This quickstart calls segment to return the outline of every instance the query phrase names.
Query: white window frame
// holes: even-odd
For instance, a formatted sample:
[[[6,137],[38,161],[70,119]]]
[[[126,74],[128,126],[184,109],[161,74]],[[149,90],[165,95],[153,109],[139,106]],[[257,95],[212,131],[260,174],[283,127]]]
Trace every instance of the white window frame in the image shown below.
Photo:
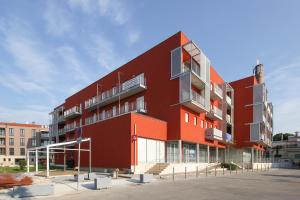
[[[189,121],[189,113],[185,113],[185,122],[188,123]]]

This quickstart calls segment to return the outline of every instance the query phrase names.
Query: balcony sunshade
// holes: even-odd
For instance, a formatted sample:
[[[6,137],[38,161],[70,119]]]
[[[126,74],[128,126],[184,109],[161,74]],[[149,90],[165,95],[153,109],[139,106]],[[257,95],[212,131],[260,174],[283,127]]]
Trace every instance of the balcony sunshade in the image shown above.
[[[187,44],[183,45],[184,50],[188,52],[195,61],[197,61],[200,65],[200,59],[201,51],[196,45],[193,41],[189,41]]]

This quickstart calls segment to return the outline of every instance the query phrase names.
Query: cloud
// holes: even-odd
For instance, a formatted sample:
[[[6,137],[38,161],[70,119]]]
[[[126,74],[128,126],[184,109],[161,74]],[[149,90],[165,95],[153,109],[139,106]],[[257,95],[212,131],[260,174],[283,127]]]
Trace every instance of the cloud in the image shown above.
[[[137,42],[140,38],[140,32],[138,31],[129,31],[129,32],[128,36],[129,44],[133,44]]]
[[[130,18],[129,14],[128,9],[124,3],[124,1],[118,0],[69,0],[68,2],[71,8],[78,8],[82,10],[84,12],[90,14],[95,13],[100,15],[106,17],[115,23],[119,25],[123,25],[128,22],[129,18]]]
[[[281,66],[270,66],[275,70],[266,76],[266,81],[269,92],[269,100],[273,101],[274,107],[274,133],[281,132],[292,132],[299,131],[299,127],[297,122],[299,121],[297,117],[300,112],[300,95],[299,91],[300,85],[299,81],[300,73],[300,62],[296,61],[289,64]]]
[[[5,108],[0,106],[0,113],[1,113],[0,117],[0,121],[13,122],[25,123],[28,122],[35,122],[41,124],[49,124],[49,120],[48,109],[43,109],[23,108],[18,108],[17,113],[15,107],[14,109],[5,107]]]
[[[62,6],[58,6],[51,1],[47,3],[45,12],[43,16],[44,21],[45,19],[46,25],[46,29],[49,34],[56,36],[62,36],[67,33],[69,34],[72,33],[73,25],[71,18],[71,16]]]

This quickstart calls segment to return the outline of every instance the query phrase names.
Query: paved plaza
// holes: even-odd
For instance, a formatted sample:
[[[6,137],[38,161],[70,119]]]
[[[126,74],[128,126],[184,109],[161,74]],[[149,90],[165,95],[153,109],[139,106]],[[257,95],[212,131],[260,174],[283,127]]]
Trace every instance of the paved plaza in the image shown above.
[[[247,172],[236,174],[218,175],[216,178],[213,174],[206,177],[203,175],[198,178],[190,177],[185,181],[183,177],[179,177],[173,181],[172,179],[162,180],[158,180],[151,183],[142,185],[138,184],[121,184],[105,190],[88,190],[59,197],[60,199],[69,200],[83,199],[88,200],[97,199],[116,200],[123,199],[138,200],[142,199],[145,200],[162,199],[171,200],[194,199],[207,199],[214,200],[212,199],[232,200],[236,199],[249,200],[257,199],[270,200],[282,199],[291,200],[295,199],[299,200],[300,196],[300,170],[277,169],[273,169],[269,171],[255,172]],[[50,198],[42,198],[51,200],[57,199],[57,197],[52,197]]]

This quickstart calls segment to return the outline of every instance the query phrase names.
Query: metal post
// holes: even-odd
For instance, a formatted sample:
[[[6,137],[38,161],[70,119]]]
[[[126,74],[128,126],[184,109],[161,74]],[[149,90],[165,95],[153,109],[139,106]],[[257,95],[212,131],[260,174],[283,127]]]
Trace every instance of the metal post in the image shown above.
[[[229,165],[230,175],[231,173],[231,164],[229,164]]]
[[[244,162],[242,165],[242,174],[244,171]]]
[[[79,141],[78,148],[78,164],[77,169],[78,167],[77,176],[77,192],[79,189],[79,182],[80,168],[80,149],[81,145]]]
[[[199,174],[198,173],[198,165],[196,168],[196,176],[198,179]]]
[[[46,152],[46,177],[49,177],[49,148],[47,145]]]
[[[173,182],[175,177],[174,176],[174,166],[173,169]]]
[[[38,152],[36,148],[35,153],[35,166],[36,164],[35,169],[35,173],[38,174]]]
[[[236,166],[236,175],[238,172],[238,168]]]
[[[215,177],[217,174],[217,169],[216,171],[217,167],[215,165]]]
[[[258,163],[257,166],[257,172],[259,170],[258,167]]]
[[[187,168],[185,166],[185,178],[186,180],[187,172]]]
[[[135,138],[133,142],[134,142],[134,174],[136,170],[136,138],[137,140],[136,135],[136,124],[134,124],[134,138]]]
[[[29,157],[30,153],[31,152],[27,151],[27,173],[29,173]]]
[[[222,169],[223,167],[223,176],[225,173],[225,169],[223,165]]]
[[[261,172],[262,170],[262,163],[261,165]]]
[[[208,174],[208,167],[206,165],[206,177]]]
[[[92,157],[91,156],[92,151],[91,153],[91,138],[89,141],[89,172],[91,173],[92,172],[91,161]]]
[[[65,145],[64,148],[64,171],[66,171],[66,154]]]

